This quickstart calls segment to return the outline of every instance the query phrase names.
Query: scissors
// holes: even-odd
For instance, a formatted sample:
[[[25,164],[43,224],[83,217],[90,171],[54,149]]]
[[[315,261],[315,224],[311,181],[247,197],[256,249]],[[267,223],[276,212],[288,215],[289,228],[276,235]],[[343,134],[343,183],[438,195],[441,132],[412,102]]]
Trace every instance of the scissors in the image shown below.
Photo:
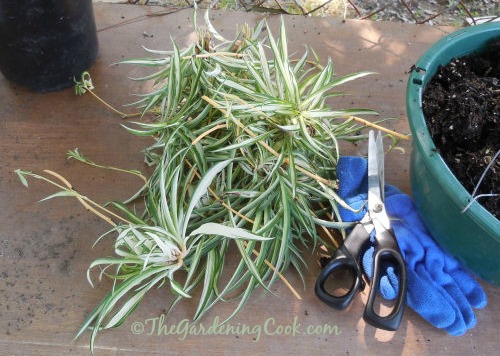
[[[384,155],[381,135],[379,131],[376,140],[374,132],[370,130],[368,148],[368,194],[367,211],[363,218],[355,225],[340,248],[336,250],[332,258],[320,273],[315,286],[315,291],[320,300],[334,308],[342,310],[348,307],[356,295],[365,288],[361,264],[361,259],[371,235],[374,231],[375,244],[373,259],[373,276],[370,290],[363,317],[366,322],[378,328],[394,331],[399,327],[404,311],[406,303],[406,273],[404,261],[385,209],[384,200]],[[385,267],[389,264],[395,267],[399,281],[398,294],[390,314],[382,316],[375,311],[374,304],[379,289],[380,281]],[[339,296],[329,293],[324,286],[331,275],[343,270],[349,272],[351,287],[345,294]],[[333,284],[336,279],[330,278]]]

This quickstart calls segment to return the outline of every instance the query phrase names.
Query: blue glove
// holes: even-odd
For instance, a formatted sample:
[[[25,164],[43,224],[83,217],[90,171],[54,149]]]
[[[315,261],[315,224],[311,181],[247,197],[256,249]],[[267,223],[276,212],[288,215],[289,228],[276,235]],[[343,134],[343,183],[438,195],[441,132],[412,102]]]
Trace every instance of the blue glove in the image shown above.
[[[473,308],[484,308],[487,303],[487,298],[481,286],[464,270],[456,260],[441,249],[434,241],[423,224],[409,196],[400,192],[396,187],[387,185],[385,189],[385,200],[386,210],[391,219],[392,226],[405,261],[407,277],[407,304],[416,312],[435,327],[444,329],[450,334],[455,336],[462,335],[477,324]],[[359,157],[342,157],[337,164],[337,176],[340,182],[339,194],[353,209],[358,210],[365,204],[367,197],[367,161]],[[380,283],[380,293],[386,299],[396,299],[398,288],[398,279],[393,267],[387,265]],[[363,268],[369,279],[373,275],[372,264],[374,247],[373,240],[371,245],[363,255]],[[357,213],[340,207],[340,214],[343,221],[359,221],[366,212],[366,208]]]

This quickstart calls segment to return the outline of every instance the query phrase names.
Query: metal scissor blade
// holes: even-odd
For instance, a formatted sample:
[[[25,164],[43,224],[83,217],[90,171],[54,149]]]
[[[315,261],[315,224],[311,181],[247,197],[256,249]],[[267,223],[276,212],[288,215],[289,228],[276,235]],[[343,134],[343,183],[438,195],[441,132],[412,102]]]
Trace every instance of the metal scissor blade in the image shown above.
[[[384,152],[383,145],[382,135],[380,131],[377,134],[376,143],[376,147],[378,166],[379,185],[380,193],[380,197],[383,203],[384,201],[385,203],[385,165],[384,167],[385,162],[384,158],[385,158]]]
[[[371,220],[377,233],[383,228],[386,229],[390,228],[390,221],[385,211],[384,200],[384,157],[382,137],[379,131],[376,140],[374,131],[369,131],[368,158],[368,209]]]
[[[381,134],[379,132],[375,140],[375,134],[373,130],[370,130],[369,134],[368,151],[368,208],[370,211],[374,211],[375,206],[383,202],[384,200],[384,158],[383,147]]]

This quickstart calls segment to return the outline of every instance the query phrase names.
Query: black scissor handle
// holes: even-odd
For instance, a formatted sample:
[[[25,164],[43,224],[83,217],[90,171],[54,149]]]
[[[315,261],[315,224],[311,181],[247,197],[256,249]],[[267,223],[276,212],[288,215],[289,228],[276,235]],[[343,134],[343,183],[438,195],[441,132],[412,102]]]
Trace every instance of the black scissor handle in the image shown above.
[[[357,224],[347,238],[344,244],[337,250],[332,258],[321,272],[316,282],[315,288],[315,292],[319,299],[331,307],[342,310],[346,308],[352,301],[358,292],[364,289],[365,285],[359,265],[358,259],[363,245],[369,240],[369,236],[365,229],[361,224]],[[338,275],[342,271],[348,271],[351,279],[351,284],[349,289],[345,294],[337,296],[328,292],[325,287],[330,275],[334,274]]]
[[[373,258],[374,268],[374,272],[371,284],[371,288],[363,317],[366,322],[378,328],[393,331],[397,330],[401,322],[406,303],[407,282],[405,264],[398,245],[392,230],[387,230],[376,236],[377,241]],[[389,263],[395,267],[398,278],[398,294],[391,312],[386,316],[381,316],[374,311],[374,302],[380,286],[380,280],[384,272],[383,267]]]

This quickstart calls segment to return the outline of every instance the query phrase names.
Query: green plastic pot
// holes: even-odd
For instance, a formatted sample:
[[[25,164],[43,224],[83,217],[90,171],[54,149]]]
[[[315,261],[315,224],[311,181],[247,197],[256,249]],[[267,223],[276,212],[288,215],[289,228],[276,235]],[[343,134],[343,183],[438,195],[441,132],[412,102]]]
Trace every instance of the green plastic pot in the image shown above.
[[[481,51],[492,39],[500,37],[500,23],[494,22],[458,30],[435,43],[418,61],[407,85],[407,113],[413,140],[410,170],[413,197],[417,208],[427,227],[439,245],[458,259],[463,265],[483,279],[496,285],[500,285],[500,221],[497,219],[476,201],[467,210],[463,211],[473,198],[455,177],[437,151],[426,124],[422,108],[422,95],[427,85],[440,66],[448,64],[452,59]]]

